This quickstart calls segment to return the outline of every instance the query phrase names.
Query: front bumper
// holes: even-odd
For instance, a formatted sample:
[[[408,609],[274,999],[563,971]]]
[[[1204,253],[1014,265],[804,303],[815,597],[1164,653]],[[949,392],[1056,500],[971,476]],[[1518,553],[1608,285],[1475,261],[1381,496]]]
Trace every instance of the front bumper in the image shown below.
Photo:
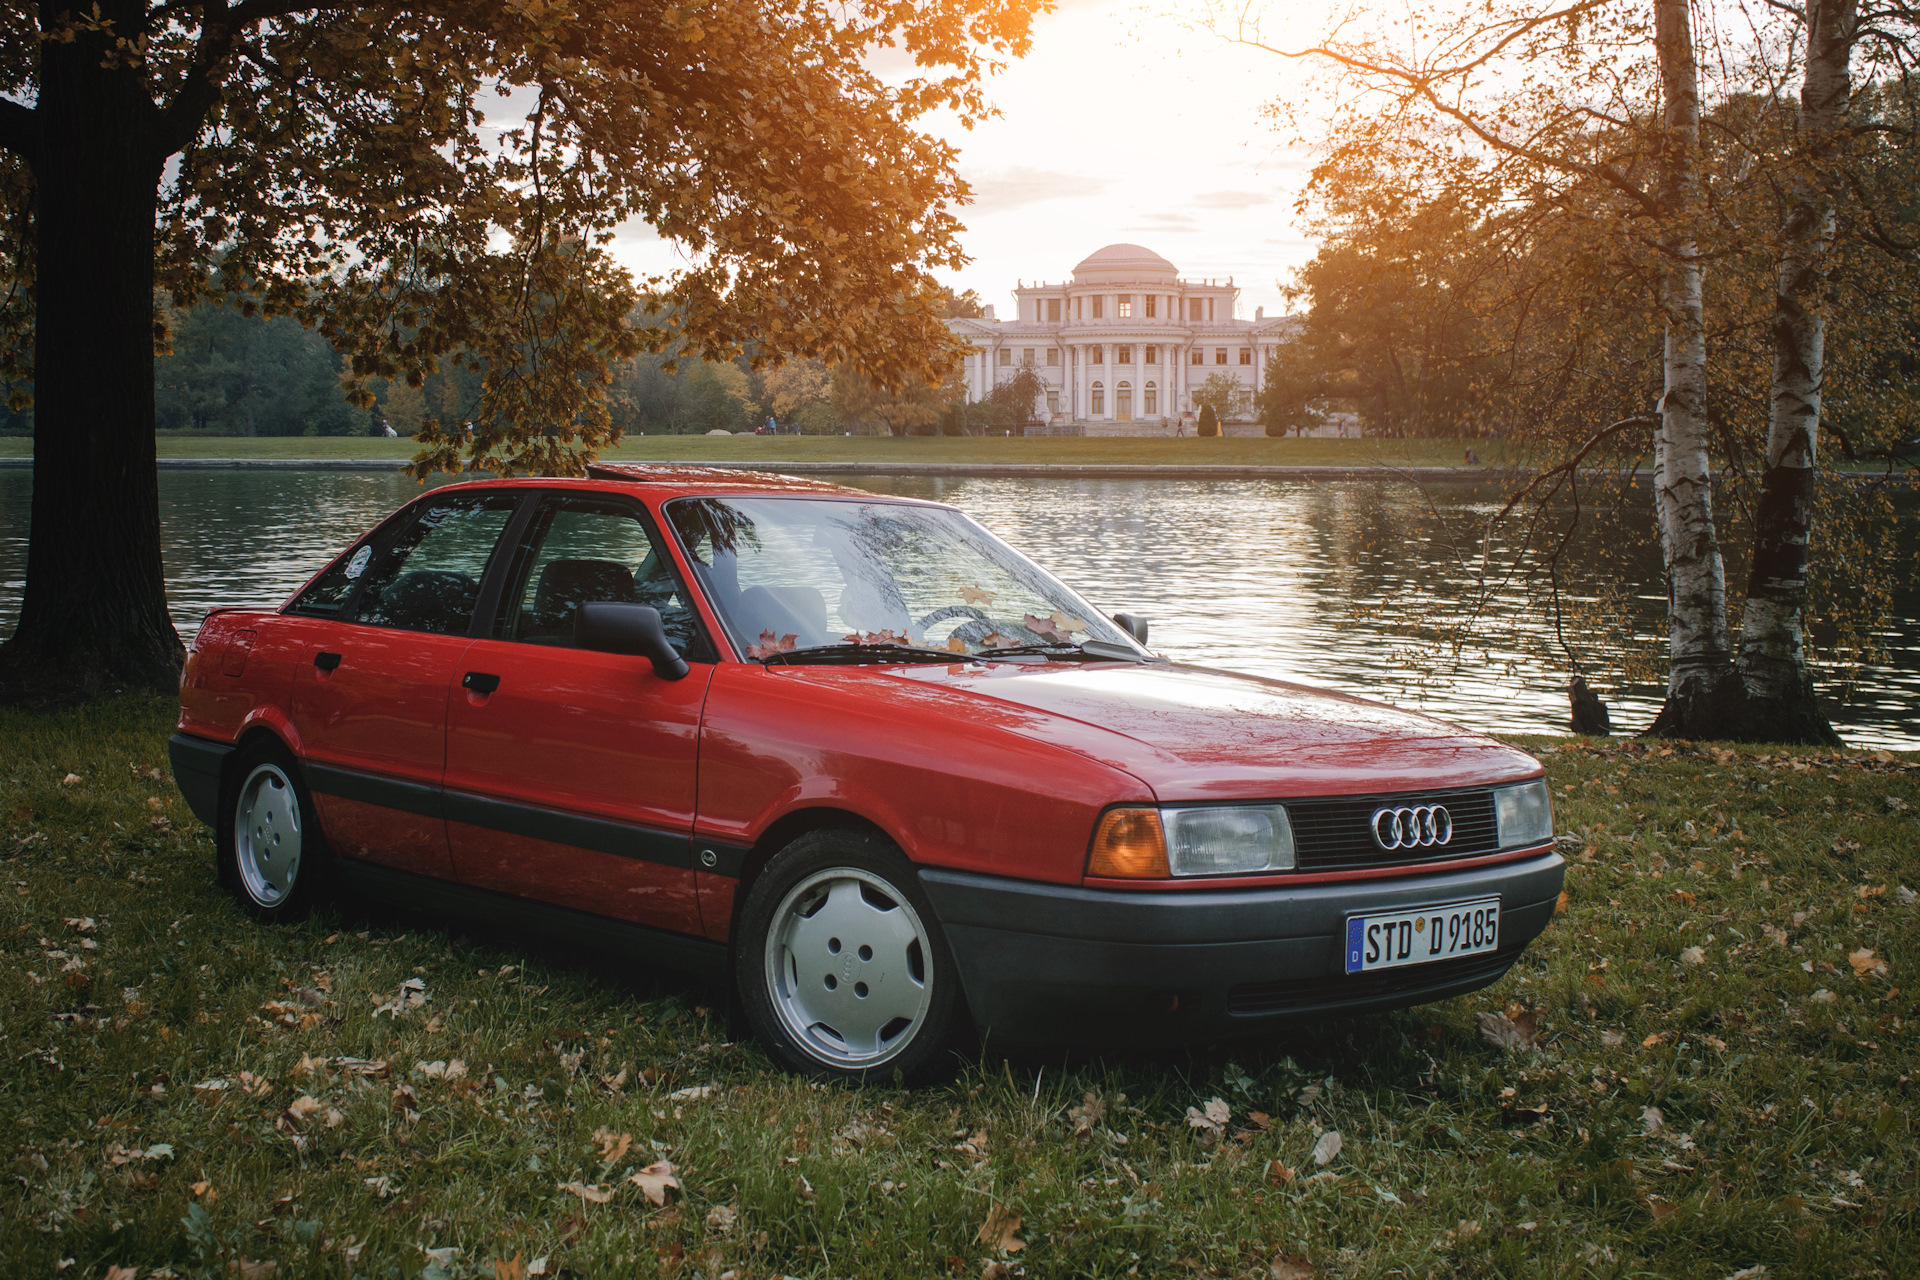
[[[993,1044],[1167,1044],[1256,1033],[1286,1018],[1402,1007],[1445,998],[1496,982],[1552,918],[1566,863],[1548,848],[1533,856],[1502,864],[1384,879],[1229,891],[1132,892],[1083,889],[931,869],[919,876],[945,930],[975,1022]],[[1350,913],[1411,908],[1488,896],[1500,897],[1502,946],[1498,952],[1365,974],[1345,974],[1342,953],[1346,918]]]

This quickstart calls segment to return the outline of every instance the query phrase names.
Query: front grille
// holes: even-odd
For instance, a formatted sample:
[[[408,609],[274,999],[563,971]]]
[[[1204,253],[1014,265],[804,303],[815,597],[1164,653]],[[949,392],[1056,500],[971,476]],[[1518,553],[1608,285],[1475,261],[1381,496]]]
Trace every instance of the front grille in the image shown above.
[[[1499,846],[1492,792],[1482,789],[1290,801],[1286,805],[1296,850],[1296,866],[1303,871],[1330,871],[1435,862],[1494,853]],[[1378,845],[1371,826],[1372,815],[1381,807],[1414,807],[1444,805],[1452,820],[1452,838],[1444,845],[1387,850]]]
[[[1428,997],[1424,993],[1465,983],[1475,988],[1491,984],[1505,974],[1521,955],[1519,947],[1431,963],[1358,974],[1343,973],[1237,985],[1228,990],[1227,1011],[1237,1014],[1271,1013],[1339,1006],[1352,1001],[1408,996],[1406,1003],[1419,1003]]]

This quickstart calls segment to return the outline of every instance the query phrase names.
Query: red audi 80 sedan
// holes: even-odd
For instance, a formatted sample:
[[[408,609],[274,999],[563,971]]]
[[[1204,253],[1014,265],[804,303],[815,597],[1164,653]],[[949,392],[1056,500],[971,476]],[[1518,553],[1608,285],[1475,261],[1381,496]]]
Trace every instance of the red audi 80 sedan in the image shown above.
[[[1271,1029],[1301,1015],[1400,1007],[1476,989],[1501,977],[1551,918],[1564,875],[1540,764],[1520,751],[1416,713],[1290,683],[1170,662],[1146,650],[1143,619],[1106,615],[955,508],[794,478],[701,468],[600,465],[581,480],[489,480],[431,489],[366,534],[278,608],[214,610],[191,645],[170,758],[192,811],[217,832],[219,875],[261,921],[297,916],[325,883],[452,910],[510,936],[534,930],[735,983],[741,1014],[783,1063],[819,1075],[914,1074],[969,1020],[991,1044],[1186,1043]]]

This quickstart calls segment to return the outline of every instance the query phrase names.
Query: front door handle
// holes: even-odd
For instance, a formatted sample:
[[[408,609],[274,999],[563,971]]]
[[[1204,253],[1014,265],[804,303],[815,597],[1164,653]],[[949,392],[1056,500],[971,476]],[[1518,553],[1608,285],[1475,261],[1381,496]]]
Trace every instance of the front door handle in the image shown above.
[[[313,663],[315,667],[324,672],[332,672],[342,663],[342,655],[334,652],[321,651],[316,653],[313,658]]]
[[[500,684],[500,677],[496,674],[473,671],[469,671],[463,676],[462,687],[477,694],[488,695],[496,691]]]

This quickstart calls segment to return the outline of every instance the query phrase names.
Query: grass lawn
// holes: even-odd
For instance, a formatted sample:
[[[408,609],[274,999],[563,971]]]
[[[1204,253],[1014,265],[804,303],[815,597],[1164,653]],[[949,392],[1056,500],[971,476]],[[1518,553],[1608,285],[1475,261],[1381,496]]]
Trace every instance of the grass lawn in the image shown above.
[[[1452,440],[1371,440],[1235,438],[1160,438],[810,437],[629,436],[603,456],[610,461],[809,461],[860,464],[874,462],[924,462],[1187,464],[1308,466],[1461,465],[1469,442]],[[360,437],[216,437],[162,433],[158,444],[161,457],[393,459],[397,464],[413,456],[413,440]],[[0,456],[30,456],[30,437],[0,437]],[[1472,445],[1481,457],[1495,456],[1499,442],[1475,441]]]
[[[165,777],[169,705],[133,698],[56,714],[0,711],[0,946],[0,1121],[9,1178],[0,1196],[0,1267],[9,1275],[231,1277],[401,1277],[642,1276],[719,1277],[1276,1276],[1811,1277],[1920,1275],[1920,1164],[1913,1116],[1920,919],[1920,764],[1890,756],[1533,741],[1550,768],[1572,870],[1566,911],[1497,988],[1433,1007],[1297,1026],[1272,1043],[1117,1062],[970,1060],[948,1082],[916,1089],[816,1087],[776,1072],[752,1043],[729,1043],[710,989],[624,974],[578,957],[526,953],[416,918],[334,908],[299,926],[256,927],[212,883],[209,841]],[[1537,1045],[1504,1052],[1476,1034],[1476,1012],[1538,1018]],[[670,1162],[681,1189],[657,1207],[631,1175]]]

